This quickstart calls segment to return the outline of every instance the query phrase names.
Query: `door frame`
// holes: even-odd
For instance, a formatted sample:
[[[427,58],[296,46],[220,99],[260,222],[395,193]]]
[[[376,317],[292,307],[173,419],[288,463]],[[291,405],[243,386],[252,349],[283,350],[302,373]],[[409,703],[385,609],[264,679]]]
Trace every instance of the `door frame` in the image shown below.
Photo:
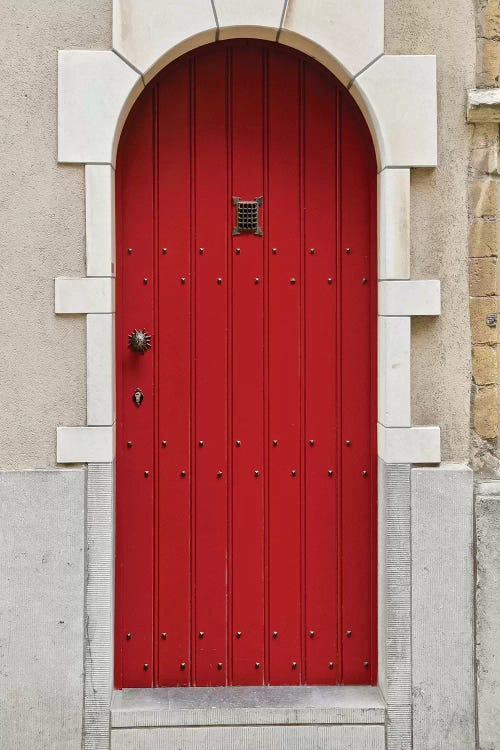
[[[87,315],[87,426],[57,428],[57,459],[59,463],[87,463],[87,538],[85,686],[85,747],[109,744],[109,714],[113,683],[114,431],[114,161],[119,137],[128,112],[150,78],[162,67],[188,50],[217,39],[241,36],[272,39],[315,57],[348,87],[370,126],[378,158],[378,445],[379,467],[378,522],[378,597],[379,685],[385,697],[392,735],[411,743],[411,648],[410,507],[410,463],[432,464],[440,462],[440,432],[437,426],[412,426],[410,396],[411,316],[440,314],[439,281],[410,281],[410,168],[437,166],[436,71],[435,56],[383,55],[383,3],[364,0],[367,13],[327,0],[321,0],[316,14],[308,13],[308,0],[298,0],[289,14],[284,6],[280,20],[271,25],[268,10],[252,8],[251,25],[228,19],[227,24],[194,12],[184,3],[176,4],[175,18],[163,17],[161,0],[150,0],[157,23],[138,13],[128,27],[128,37],[122,37],[119,0],[115,0],[114,51],[60,51],[59,56],[59,162],[85,164],[87,249],[87,277],[79,279],[55,279],[55,313]],[[376,27],[379,46],[366,61],[360,53]],[[350,43],[346,46],[325,32],[329,21]],[[146,36],[158,33],[156,47]],[[152,51],[153,59],[144,61],[144,50]],[[243,2],[231,4],[244,15]]]

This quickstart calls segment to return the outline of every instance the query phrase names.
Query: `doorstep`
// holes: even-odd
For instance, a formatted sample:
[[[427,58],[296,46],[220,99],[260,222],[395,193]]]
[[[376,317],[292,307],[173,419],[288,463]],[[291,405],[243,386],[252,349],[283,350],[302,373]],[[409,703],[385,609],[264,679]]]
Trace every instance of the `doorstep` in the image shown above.
[[[127,689],[114,692],[111,710],[111,750],[256,750],[384,750],[385,746],[385,704],[377,687],[342,687],[316,686],[312,687],[241,687]]]
[[[129,689],[114,692],[111,709],[111,728],[195,726],[326,724],[385,724],[385,703],[377,687],[357,686],[273,686],[269,687],[224,687]]]

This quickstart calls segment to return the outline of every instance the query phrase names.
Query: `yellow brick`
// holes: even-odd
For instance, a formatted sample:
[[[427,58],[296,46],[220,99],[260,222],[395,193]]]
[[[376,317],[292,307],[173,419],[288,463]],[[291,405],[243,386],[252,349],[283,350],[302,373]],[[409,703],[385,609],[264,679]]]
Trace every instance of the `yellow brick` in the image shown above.
[[[479,8],[477,14],[480,36],[487,39],[492,39],[500,37],[500,5],[498,0],[489,0],[483,8]]]
[[[471,223],[469,238],[469,253],[471,257],[489,257],[497,255],[500,235],[500,223],[493,221],[476,220]]]
[[[474,401],[473,410],[473,419],[474,429],[483,439],[492,439],[497,437],[498,431],[498,417],[497,386],[487,386],[478,388]]]
[[[488,385],[497,383],[497,367],[498,367],[496,347],[485,345],[481,345],[473,347],[472,358],[473,375],[474,381],[477,385]]]
[[[497,342],[497,332],[496,327],[488,326],[487,321],[488,316],[497,314],[497,298],[487,297],[485,298],[470,298],[471,335],[473,344],[478,344],[482,343],[493,344]]]
[[[497,147],[482,147],[480,148],[474,148],[471,153],[471,165],[474,170],[481,173],[491,175],[498,175],[498,160],[499,156]]]
[[[479,87],[493,87],[498,85],[500,76],[500,45],[498,41],[489,39],[480,39],[478,42],[478,66],[479,68],[477,78]]]
[[[470,261],[470,274],[469,279],[470,295],[474,297],[490,296],[496,294],[497,282],[497,260],[494,258],[475,258]]]
[[[498,183],[491,181],[475,181],[471,184],[470,195],[472,212],[474,217],[479,218],[490,217],[495,218],[499,212],[500,204],[500,192]]]

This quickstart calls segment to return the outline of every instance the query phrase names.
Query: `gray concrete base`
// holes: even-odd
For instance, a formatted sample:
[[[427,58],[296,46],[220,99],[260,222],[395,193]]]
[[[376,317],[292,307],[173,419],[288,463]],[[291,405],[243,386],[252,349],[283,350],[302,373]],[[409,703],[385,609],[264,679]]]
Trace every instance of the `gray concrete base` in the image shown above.
[[[80,750],[82,733],[83,671],[84,502],[85,490],[85,470],[0,472],[0,747],[5,750]]]
[[[476,649],[477,669],[479,750],[500,750],[500,481],[485,483],[478,483],[476,490],[475,512],[476,520],[477,569],[476,604],[476,621],[477,643]]]
[[[438,468],[416,468],[411,470],[412,607],[413,750],[471,750],[475,748],[475,720],[473,594],[473,496],[472,473],[468,467],[460,465],[443,465]]]

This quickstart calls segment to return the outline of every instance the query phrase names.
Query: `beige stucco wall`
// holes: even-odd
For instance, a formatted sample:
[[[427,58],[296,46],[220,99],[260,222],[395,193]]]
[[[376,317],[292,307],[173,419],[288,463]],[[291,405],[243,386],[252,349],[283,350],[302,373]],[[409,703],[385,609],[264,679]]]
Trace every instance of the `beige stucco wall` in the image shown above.
[[[79,166],[58,166],[56,161],[57,49],[62,48],[111,48],[111,0],[43,0],[37,3],[30,0],[0,0],[2,73],[0,91],[0,277],[1,330],[0,377],[2,395],[0,411],[0,468],[48,467],[55,464],[55,427],[60,424],[85,424],[85,317],[54,316],[54,278],[58,276],[81,276],[85,274],[84,209],[84,169]]]
[[[467,182],[472,130],[465,122],[466,90],[475,87],[476,38],[474,5],[472,0],[386,0],[386,52],[397,54],[436,54],[438,74],[438,144],[439,166],[434,170],[413,170],[411,184],[411,224],[412,278],[439,278],[442,282],[442,316],[434,319],[414,319],[412,327],[412,419],[417,424],[439,424],[442,428],[442,460],[469,462],[470,392],[470,338],[468,300],[468,237]]]
[[[3,80],[0,89],[0,226],[1,300],[4,313],[2,324],[2,417],[0,421],[0,467],[5,468],[47,467],[55,464],[55,429],[57,425],[85,424],[85,317],[55,316],[53,297],[54,277],[84,275],[84,184],[82,167],[56,165],[57,50],[62,48],[109,49],[111,45],[111,0],[47,0],[37,4],[27,0],[0,0],[0,16],[9,21],[2,33]],[[414,278],[441,278],[443,282],[443,316],[439,319],[413,322],[413,418],[416,423],[440,424],[443,429],[443,460],[468,461],[470,369],[467,273],[467,171],[470,133],[464,118],[465,90],[474,86],[475,32],[472,0],[418,0],[386,0],[386,53],[436,53],[438,57],[439,92],[439,169],[416,171],[412,178],[412,271]]]

